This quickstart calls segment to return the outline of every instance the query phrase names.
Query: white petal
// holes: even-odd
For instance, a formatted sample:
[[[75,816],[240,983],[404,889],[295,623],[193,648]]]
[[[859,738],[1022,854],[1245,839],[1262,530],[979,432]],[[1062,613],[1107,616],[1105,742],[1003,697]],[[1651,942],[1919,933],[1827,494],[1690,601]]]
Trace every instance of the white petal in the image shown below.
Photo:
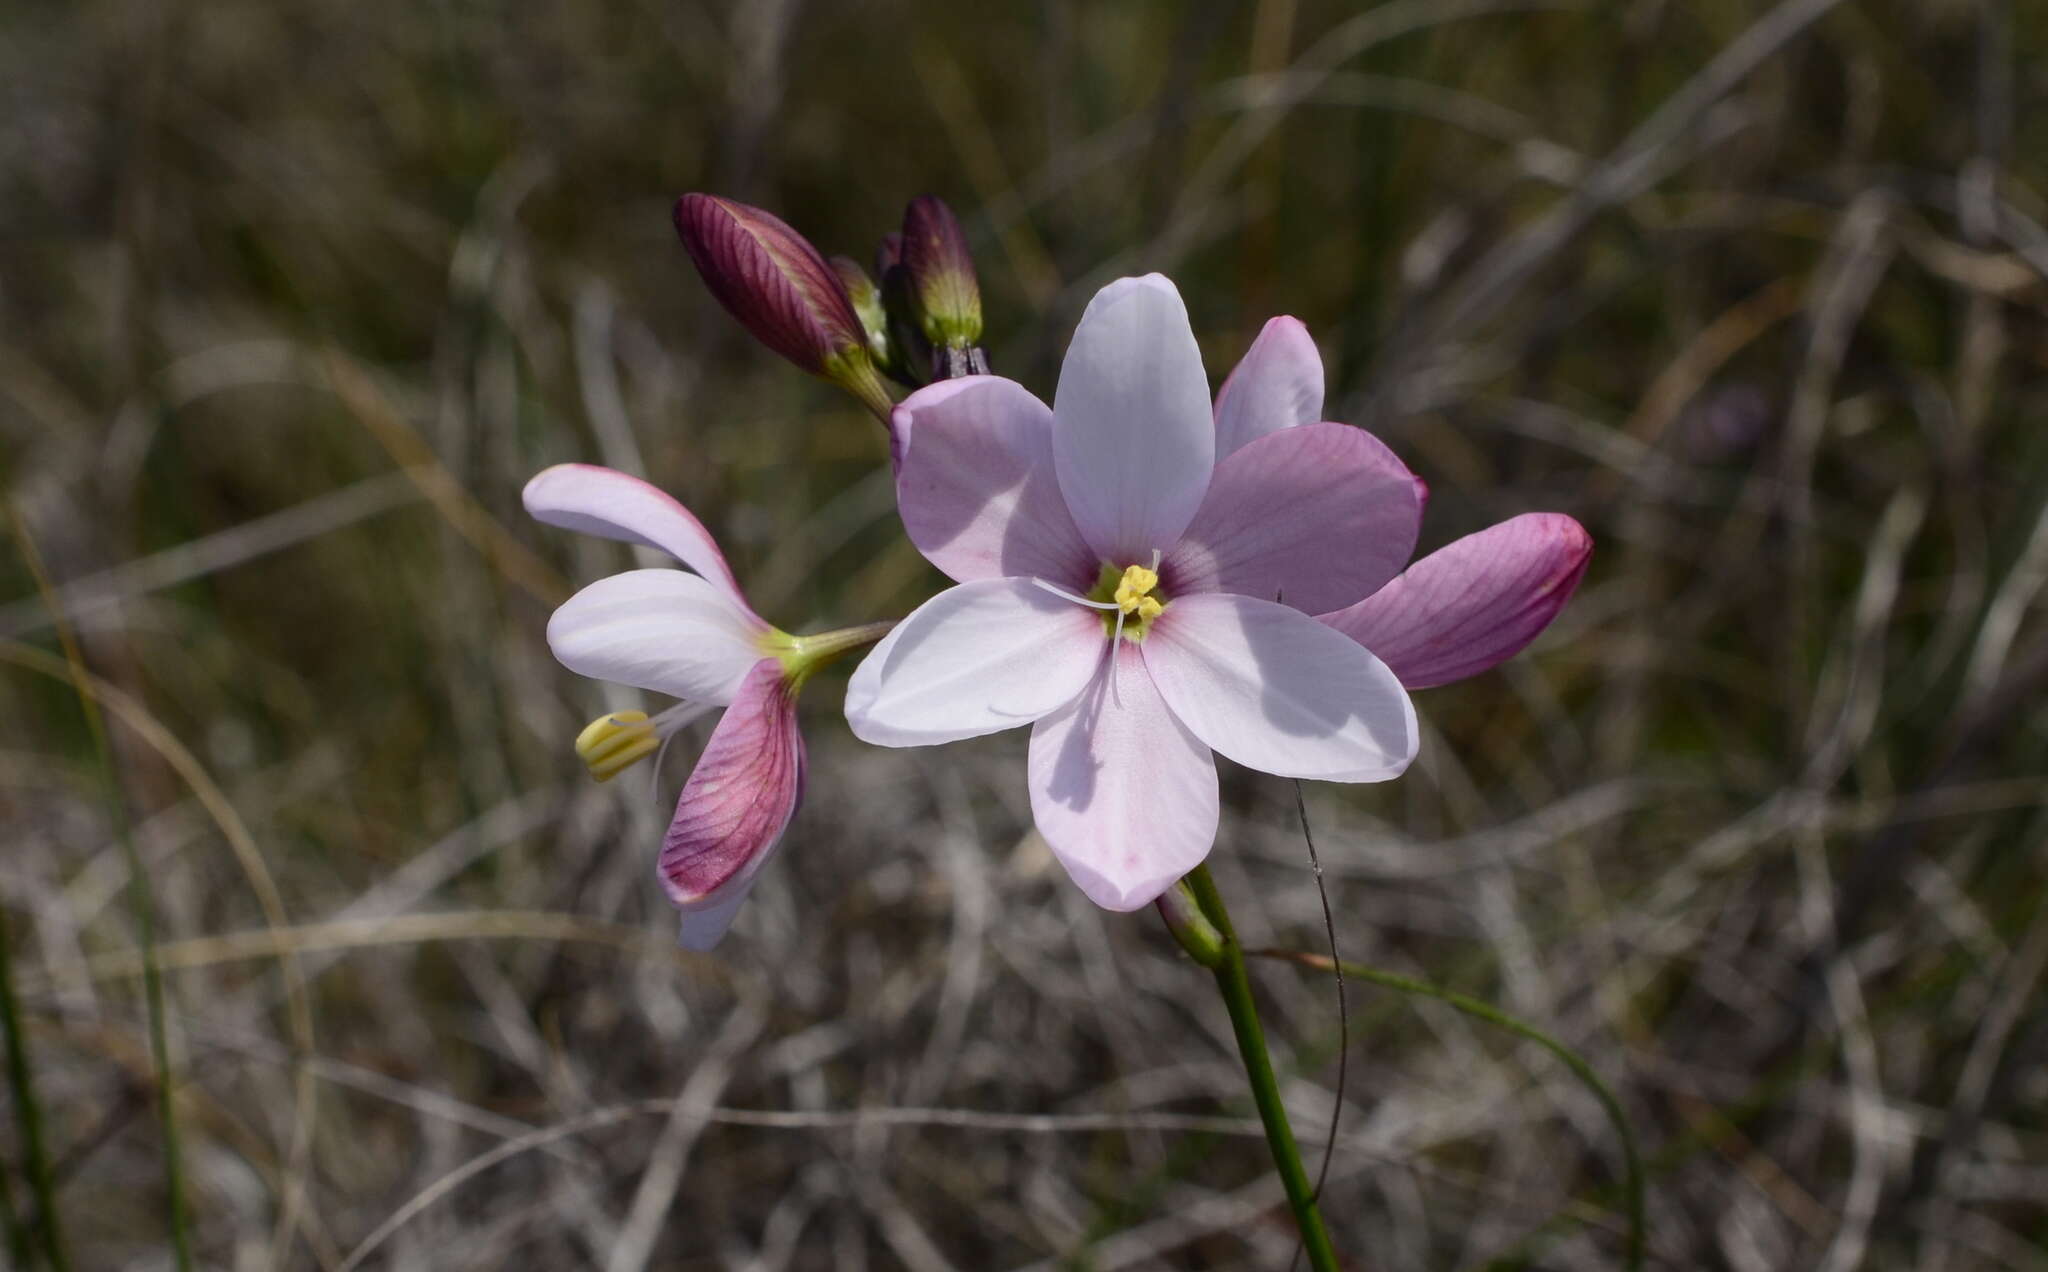
[[[993,579],[962,584],[937,595],[906,617],[866,658],[850,680],[844,706],[852,732],[867,742],[888,746],[928,745],[978,736],[1026,724],[1070,702],[1088,682],[1108,640],[1099,613],[1054,596],[1025,579]]]
[[[1295,318],[1284,316],[1271,318],[1218,392],[1215,408],[1218,461],[1252,440],[1282,429],[1320,421],[1324,394],[1324,373],[1319,353],[1305,326]]]
[[[616,540],[653,547],[673,555],[744,607],[746,602],[720,549],[699,520],[675,499],[641,479],[603,467],[581,464],[560,464],[544,470],[529,481],[521,496],[529,514],[546,524]]]
[[[559,662],[578,674],[702,702],[729,703],[749,670],[765,656],[760,640],[767,628],[711,581],[679,570],[641,569],[607,577],[585,587],[556,610],[548,625],[548,642]]]
[[[1100,557],[1120,565],[1146,562],[1153,550],[1170,551],[1200,505],[1215,461],[1215,431],[1206,380],[1184,305],[1171,282],[1156,274],[1114,282],[1096,295],[1085,312],[1066,355],[1055,398],[1054,458],[1061,490],[1080,530]]]
[[[680,915],[678,943],[681,948],[695,952],[709,952],[721,942],[743,905],[755,881],[755,876],[749,875],[736,886],[694,909],[684,911]]]
[[[1219,815],[1217,778],[1211,751],[1174,717],[1155,688],[1135,645],[1122,641],[1113,689],[1107,661],[1081,696],[1034,725],[1029,752],[1029,783],[1034,821],[1056,857],[1091,901],[1107,909],[1127,912],[1148,904],[1204,859],[1214,843]]]
[[[1345,636],[1288,606],[1235,594],[1211,593],[1177,598],[1152,624],[1142,646],[1146,665],[1166,702],[1195,735],[1218,752],[1247,767],[1284,776],[1354,782],[1386,780],[1400,774],[1416,754],[1419,739],[1416,718],[1407,694],[1386,665]]]

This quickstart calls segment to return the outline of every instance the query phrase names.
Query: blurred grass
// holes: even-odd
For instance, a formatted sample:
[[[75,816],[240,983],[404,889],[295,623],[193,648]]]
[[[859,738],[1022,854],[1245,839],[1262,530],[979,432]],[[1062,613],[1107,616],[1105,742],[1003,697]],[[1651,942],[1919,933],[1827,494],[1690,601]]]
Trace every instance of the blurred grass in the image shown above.
[[[1583,592],[1532,654],[1417,701],[1431,731],[1415,773],[1388,786],[1310,792],[1346,956],[1478,994],[1557,1031],[1619,1087],[1653,1164],[1651,1260],[1668,1268],[2048,1268],[2048,1059],[2043,585],[2048,583],[2046,13],[2013,3],[1322,3],[562,5],[104,1],[0,10],[0,463],[97,675],[148,714],[111,738],[166,948],[170,1045],[201,1266],[335,1266],[397,1215],[368,1267],[1278,1267],[1292,1238],[1252,1124],[1174,1130],[1160,1114],[1248,1116],[1223,1016],[1151,921],[1088,908],[1029,834],[1015,736],[925,754],[857,748],[828,678],[805,695],[814,783],[791,837],[715,964],[676,957],[649,868],[665,809],[632,780],[590,788],[566,741],[614,697],[554,666],[540,637],[551,596],[627,563],[627,552],[527,524],[516,492],[540,465],[574,458],[644,471],[704,517],[771,620],[820,626],[900,615],[938,582],[894,525],[879,433],[856,409],[749,345],[704,293],[668,229],[673,196],[704,188],[774,208],[827,250],[864,255],[915,192],[946,196],[976,241],[997,369],[1046,394],[1078,307],[1108,277],[1157,267],[1178,280],[1218,378],[1271,312],[1299,315],[1324,346],[1334,416],[1372,426],[1431,484],[1425,550],[1515,511],[1570,511],[1600,545]],[[0,681],[7,933],[65,1236],[76,1266],[163,1266],[166,1202],[118,824],[66,685],[10,667]],[[1370,1267],[1614,1267],[1616,1151],[1595,1106],[1554,1066],[1433,1008],[1357,995],[1351,1082],[1326,1206],[1339,1245]],[[1317,949],[1321,923],[1284,784],[1232,771],[1215,869],[1251,941]],[[1326,986],[1271,968],[1260,977],[1304,1141],[1330,1116],[1336,1012]],[[56,648],[20,553],[0,553],[0,634]],[[0,1138],[15,1221],[32,1223],[24,1111],[13,1097]],[[923,1109],[1069,1119],[981,1124],[845,1114]],[[239,823],[277,881],[279,924],[247,877]],[[305,975],[313,1046],[293,1041],[288,954]],[[294,1085],[312,1081],[310,1148],[294,1155]],[[1672,100],[1696,104],[1674,132],[1639,132]],[[809,1129],[742,1125],[757,1110],[816,1117]],[[457,1188],[434,1183],[495,1149],[508,1154]],[[1782,27],[1740,75],[1710,71]]]

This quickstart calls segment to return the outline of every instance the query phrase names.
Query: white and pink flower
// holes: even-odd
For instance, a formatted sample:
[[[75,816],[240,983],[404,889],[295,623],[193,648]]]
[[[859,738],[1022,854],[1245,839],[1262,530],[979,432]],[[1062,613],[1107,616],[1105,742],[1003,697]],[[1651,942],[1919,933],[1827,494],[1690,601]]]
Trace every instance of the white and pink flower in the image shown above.
[[[1405,689],[1469,675],[1518,651],[1556,614],[1583,570],[1590,543],[1569,517],[1520,518],[1468,538],[1400,573],[1415,545],[1424,495],[1421,483],[1373,436],[1345,424],[1321,422],[1322,364],[1303,326],[1285,317],[1270,322],[1212,404],[1181,297],[1163,276],[1114,282],[1093,299],[1072,340],[1051,409],[1014,382],[984,375],[954,380],[914,393],[893,414],[899,507],[912,542],[959,584],[920,606],[864,660],[847,691],[846,714],[858,737],[890,747],[941,743],[1032,724],[1027,773],[1035,822],[1055,854],[1091,899],[1112,910],[1146,905],[1207,856],[1219,825],[1214,752],[1275,775],[1353,782],[1387,780],[1403,771],[1418,749],[1417,722]]]
[[[659,856],[658,872],[663,888],[682,915],[682,944],[706,950],[721,939],[796,810],[804,787],[806,755],[795,712],[796,689],[818,653],[754,614],[716,543],[695,516],[671,497],[638,478],[600,467],[567,463],[540,472],[522,495],[529,514],[547,524],[663,550],[694,570],[636,569],[592,582],[557,609],[547,627],[550,647],[561,664],[580,674],[674,697],[678,703],[650,720],[636,711],[599,718],[579,739],[578,748],[601,779],[657,747],[657,741],[712,710],[725,709],[679,798]]]

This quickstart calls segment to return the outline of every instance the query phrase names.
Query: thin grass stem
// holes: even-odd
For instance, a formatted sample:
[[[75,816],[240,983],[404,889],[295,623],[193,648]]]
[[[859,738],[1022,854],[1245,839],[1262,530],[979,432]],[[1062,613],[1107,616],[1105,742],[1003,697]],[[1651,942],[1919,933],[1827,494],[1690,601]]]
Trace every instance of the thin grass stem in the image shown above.
[[[1537,1028],[1482,1001],[1428,983],[1357,963],[1337,961],[1322,955],[1280,949],[1261,949],[1246,952],[1252,957],[1267,958],[1367,981],[1403,993],[1436,999],[1460,1011],[1542,1046],[1560,1060],[1599,1102],[1616,1131],[1621,1144],[1625,1168],[1623,1191],[1628,1227],[1625,1266],[1632,1272],[1641,1269],[1645,1247],[1644,1172],[1633,1130],[1614,1091],[1577,1052]]]
[[[129,881],[129,896],[140,945],[153,1072],[162,1136],[168,1224],[175,1263],[180,1272],[189,1272],[193,1266],[178,1120],[168,1046],[161,975],[156,956],[154,898],[143,863],[135,845],[102,714],[80,650],[56,600],[41,558],[16,507],[9,503],[9,517],[22,557],[52,614],[52,619],[92,742]],[[54,1234],[57,1218],[52,1195],[37,1198],[44,1209],[45,1231]],[[53,1267],[63,1269],[60,1243],[52,1241]],[[10,1040],[18,1035],[18,1023],[9,1011]]]

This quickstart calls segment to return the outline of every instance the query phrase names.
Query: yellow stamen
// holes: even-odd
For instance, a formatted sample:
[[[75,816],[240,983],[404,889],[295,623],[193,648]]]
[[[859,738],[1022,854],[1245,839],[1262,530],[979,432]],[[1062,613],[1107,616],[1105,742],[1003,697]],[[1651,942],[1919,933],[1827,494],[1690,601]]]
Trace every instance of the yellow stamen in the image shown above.
[[[1143,566],[1132,564],[1125,569],[1113,595],[1113,599],[1125,614],[1135,616],[1142,622],[1157,616],[1163,609],[1162,603],[1150,594],[1160,581],[1156,570]]]
[[[659,738],[646,713],[634,709],[601,716],[587,725],[576,738],[575,749],[595,780],[604,782],[659,748]]]

